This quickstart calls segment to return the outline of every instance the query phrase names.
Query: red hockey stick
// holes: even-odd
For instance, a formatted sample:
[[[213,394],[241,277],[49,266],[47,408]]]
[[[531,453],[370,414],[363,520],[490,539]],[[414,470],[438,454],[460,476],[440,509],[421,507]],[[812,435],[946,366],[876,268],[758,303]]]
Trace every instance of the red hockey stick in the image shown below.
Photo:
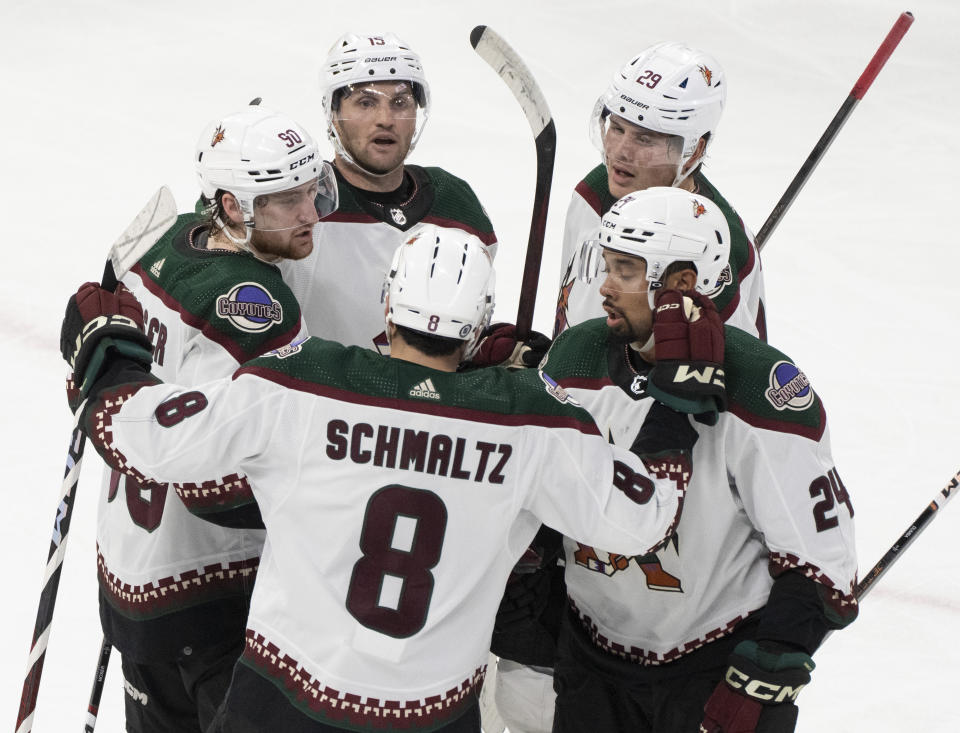
[[[756,236],[757,250],[761,249],[799,193],[853,110],[866,93],[876,77],[913,22],[915,17],[908,11],[901,14],[872,58],[849,94],[781,198],[776,205]]]

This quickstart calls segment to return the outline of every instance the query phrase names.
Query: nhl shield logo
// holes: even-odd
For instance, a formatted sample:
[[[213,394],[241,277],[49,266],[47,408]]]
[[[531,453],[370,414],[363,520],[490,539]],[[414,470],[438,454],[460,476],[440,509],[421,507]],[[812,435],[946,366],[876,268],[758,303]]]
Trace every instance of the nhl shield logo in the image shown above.
[[[259,333],[267,330],[275,323],[280,323],[283,318],[282,305],[261,285],[251,282],[235,285],[228,293],[221,295],[217,298],[217,315],[227,320],[240,330],[249,333]]]
[[[389,211],[391,217],[397,225],[402,226],[407,223],[407,219],[405,215],[401,209],[397,208],[391,208]]]

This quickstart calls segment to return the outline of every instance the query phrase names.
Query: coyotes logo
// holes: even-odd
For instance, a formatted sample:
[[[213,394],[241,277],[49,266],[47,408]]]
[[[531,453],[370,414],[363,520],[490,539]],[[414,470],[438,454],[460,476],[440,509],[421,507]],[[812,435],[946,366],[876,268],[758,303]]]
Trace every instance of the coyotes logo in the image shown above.
[[[217,144],[225,139],[225,131],[222,125],[218,125],[214,133],[213,137],[211,141],[211,147],[215,147]]]
[[[712,86],[712,71],[707,67],[703,65],[698,65],[698,68],[706,83],[708,87]]]
[[[706,208],[702,204],[695,200],[693,200],[693,214],[695,218],[699,218],[701,215],[706,213]]]

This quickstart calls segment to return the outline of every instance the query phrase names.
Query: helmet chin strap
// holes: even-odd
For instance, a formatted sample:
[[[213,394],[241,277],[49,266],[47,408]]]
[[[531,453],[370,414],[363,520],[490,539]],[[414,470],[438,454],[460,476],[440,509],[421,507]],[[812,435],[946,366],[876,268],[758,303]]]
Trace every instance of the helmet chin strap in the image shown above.
[[[268,263],[274,263],[283,258],[277,256],[271,256],[263,254],[252,245],[252,240],[253,228],[244,222],[245,235],[242,239],[235,236],[232,233],[219,216],[214,219],[216,224],[220,227],[220,231],[227,239],[241,250],[246,251],[261,261]]]
[[[216,216],[214,220],[226,238],[234,244],[244,249],[250,250],[250,244],[252,237],[252,228],[244,222],[245,235],[243,239],[235,237],[231,232],[229,227],[225,224],[220,216]]]

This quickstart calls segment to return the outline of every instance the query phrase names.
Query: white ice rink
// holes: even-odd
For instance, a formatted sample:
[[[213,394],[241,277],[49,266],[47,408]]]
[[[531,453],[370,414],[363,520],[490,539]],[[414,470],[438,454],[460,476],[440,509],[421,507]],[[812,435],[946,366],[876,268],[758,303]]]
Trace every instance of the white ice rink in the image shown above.
[[[659,40],[683,40],[714,53],[728,73],[729,102],[705,172],[757,231],[902,10],[914,11],[916,21],[763,251],[770,341],[800,363],[824,400],[831,424],[834,458],[856,508],[861,575],[869,569],[959,467],[960,247],[958,167],[960,160],[960,4],[948,0],[712,0],[397,2],[299,0],[188,2],[2,0],[0,6],[0,199],[5,244],[0,273],[0,382],[4,409],[0,479],[3,495],[7,579],[2,587],[0,723],[14,724],[71,426],[57,341],[65,301],[81,281],[99,278],[109,245],[160,183],[171,185],[182,208],[191,206],[197,194],[192,165],[193,144],[206,121],[259,97],[323,135],[317,70],[332,41],[346,30],[393,30],[421,53],[433,93],[433,113],[411,162],[439,165],[468,180],[484,203],[498,233],[498,318],[514,320],[536,168],[529,128],[510,92],[468,45],[469,30],[481,22],[499,31],[528,62],[551,106],[560,140],[534,326],[550,332],[557,285],[562,221],[571,189],[599,158],[587,139],[587,120],[594,101],[615,69],[636,51]],[[960,670],[959,507],[947,507],[864,602],[859,620],[820,649],[812,683],[800,698],[800,731],[957,731]],[[94,521],[100,464],[91,450],[82,475],[36,716],[36,732],[81,730],[100,639],[96,597]],[[122,694],[117,657],[113,659],[97,731],[122,731]]]

